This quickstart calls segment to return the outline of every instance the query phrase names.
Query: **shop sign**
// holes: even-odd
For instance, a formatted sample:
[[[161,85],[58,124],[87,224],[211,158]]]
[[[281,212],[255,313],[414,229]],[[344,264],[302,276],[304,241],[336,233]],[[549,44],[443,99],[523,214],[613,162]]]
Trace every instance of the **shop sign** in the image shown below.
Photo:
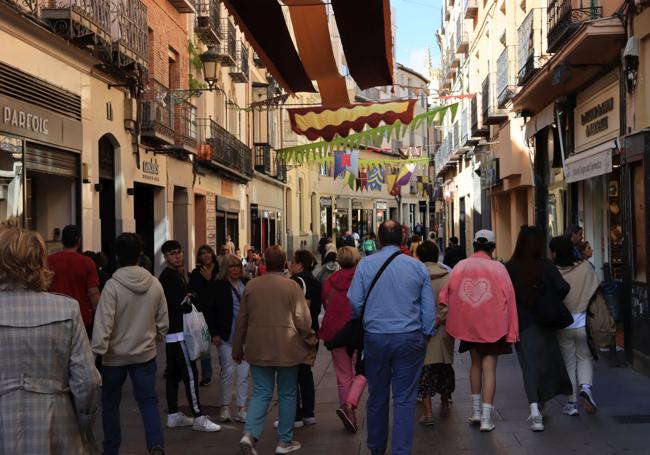
[[[355,200],[353,200],[352,203],[352,208],[355,209],[363,209],[363,201]]]
[[[577,153],[581,152],[608,139],[618,136],[620,119],[619,107],[618,84],[613,84],[606,89],[600,92],[576,106],[575,113],[575,148]]]
[[[82,150],[82,126],[80,122],[31,104],[2,95],[0,95],[0,131],[41,142],[78,150]]]
[[[332,198],[322,197],[320,199],[320,206],[323,207],[332,207]]]
[[[388,209],[387,204],[386,202],[376,202],[376,209],[379,210],[386,210]]]
[[[574,156],[568,159],[566,166],[567,171],[565,179],[567,183],[576,182],[612,172],[612,148],[606,148],[602,151],[588,156]]]
[[[481,174],[480,178],[481,182],[481,189],[483,190],[495,187],[500,185],[499,164],[499,158],[494,158],[481,167]]]
[[[166,161],[165,157],[157,156],[152,153],[148,153],[144,152],[141,156],[140,169],[136,169],[134,180],[143,183],[155,185],[166,185]]]
[[[239,213],[239,201],[227,198],[221,196],[217,196],[217,210],[229,212],[234,213]]]

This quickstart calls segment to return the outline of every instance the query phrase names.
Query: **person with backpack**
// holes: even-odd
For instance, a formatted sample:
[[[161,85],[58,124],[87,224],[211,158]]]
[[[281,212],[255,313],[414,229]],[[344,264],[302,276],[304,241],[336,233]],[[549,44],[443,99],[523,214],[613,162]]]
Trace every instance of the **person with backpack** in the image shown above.
[[[362,248],[363,246],[363,251],[366,256],[368,256],[376,252],[377,247],[376,246],[376,240],[375,242],[376,237],[374,233],[372,232],[371,232],[363,243]]]
[[[573,387],[563,410],[564,414],[574,416],[579,414],[577,399],[581,399],[584,409],[589,413],[594,413],[598,410],[592,391],[593,379],[593,361],[597,355],[596,351],[590,344],[592,337],[591,333],[598,334],[598,330],[589,332],[590,319],[589,315],[591,306],[601,304],[598,300],[599,281],[593,268],[588,261],[576,259],[574,248],[574,244],[568,236],[554,237],[550,244],[550,248],[553,260],[565,281],[572,287],[564,300],[564,304],[571,313],[574,321],[571,325],[557,332],[557,335],[565,366]],[[608,313],[599,312],[602,320]]]

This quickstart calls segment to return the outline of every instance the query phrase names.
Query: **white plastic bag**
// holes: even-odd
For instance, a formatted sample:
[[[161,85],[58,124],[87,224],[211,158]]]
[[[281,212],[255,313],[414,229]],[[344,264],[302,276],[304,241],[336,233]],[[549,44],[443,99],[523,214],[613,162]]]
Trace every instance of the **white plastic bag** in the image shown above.
[[[183,315],[183,329],[184,339],[189,358],[193,361],[208,355],[211,341],[211,336],[206,322],[202,313],[198,312],[195,306],[192,304],[192,311]]]

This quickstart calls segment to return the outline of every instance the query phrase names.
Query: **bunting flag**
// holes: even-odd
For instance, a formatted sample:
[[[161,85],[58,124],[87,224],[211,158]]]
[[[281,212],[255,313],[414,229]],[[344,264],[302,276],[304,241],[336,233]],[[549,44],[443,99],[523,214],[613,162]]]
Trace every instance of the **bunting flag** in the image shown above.
[[[352,149],[358,149],[360,145],[371,146],[385,140],[389,141],[393,139],[401,140],[409,130],[414,131],[421,127],[425,121],[429,126],[433,121],[442,122],[448,110],[454,119],[458,109],[458,103],[448,105],[438,107],[414,117],[410,123],[406,124],[399,121],[389,125],[385,124],[343,137],[338,136],[329,141],[320,141],[282,149],[277,151],[279,159],[287,163],[300,164],[307,162],[313,162],[331,155],[337,150]]]
[[[362,191],[367,190],[368,188],[368,179],[367,170],[366,168],[362,168],[359,172],[359,176],[356,180],[357,186],[357,191],[361,190]]]
[[[369,191],[381,191],[382,186],[385,182],[385,172],[383,167],[379,166],[373,165],[370,172],[368,176],[368,182],[367,186]]]
[[[401,194],[401,187],[408,184],[415,169],[415,164],[405,164],[400,170],[399,174],[397,175],[394,183],[391,188],[390,194],[394,196]]]
[[[334,153],[334,173],[333,178],[336,179],[339,175],[344,174],[347,168],[346,164],[346,160],[347,156],[344,151],[338,151]]]
[[[395,183],[397,176],[397,175],[391,172],[392,173],[388,173],[385,177],[386,179],[387,187],[392,189]]]
[[[349,171],[356,177],[360,176],[359,175],[359,154],[360,156],[359,150],[354,150],[350,152],[350,162]]]
[[[347,171],[344,177],[344,183],[343,187],[351,187],[349,188],[353,190],[355,189],[355,185],[356,179],[352,173]]]
[[[334,180],[340,175],[347,171],[351,173],[356,177],[358,177],[359,171],[359,150],[354,150],[352,151],[338,151],[334,153]]]

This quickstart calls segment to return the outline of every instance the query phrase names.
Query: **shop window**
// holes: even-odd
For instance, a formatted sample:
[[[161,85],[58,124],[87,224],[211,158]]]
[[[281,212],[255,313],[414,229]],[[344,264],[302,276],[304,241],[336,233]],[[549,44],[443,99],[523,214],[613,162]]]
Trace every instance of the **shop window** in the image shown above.
[[[0,227],[19,227],[23,225],[24,203],[23,166],[23,144],[21,140],[12,137],[0,135]]]
[[[632,219],[634,220],[633,263],[633,275],[635,281],[645,283],[647,279],[646,232],[646,220],[644,167],[643,164],[637,164],[629,170],[632,178],[632,196],[633,202]]]

